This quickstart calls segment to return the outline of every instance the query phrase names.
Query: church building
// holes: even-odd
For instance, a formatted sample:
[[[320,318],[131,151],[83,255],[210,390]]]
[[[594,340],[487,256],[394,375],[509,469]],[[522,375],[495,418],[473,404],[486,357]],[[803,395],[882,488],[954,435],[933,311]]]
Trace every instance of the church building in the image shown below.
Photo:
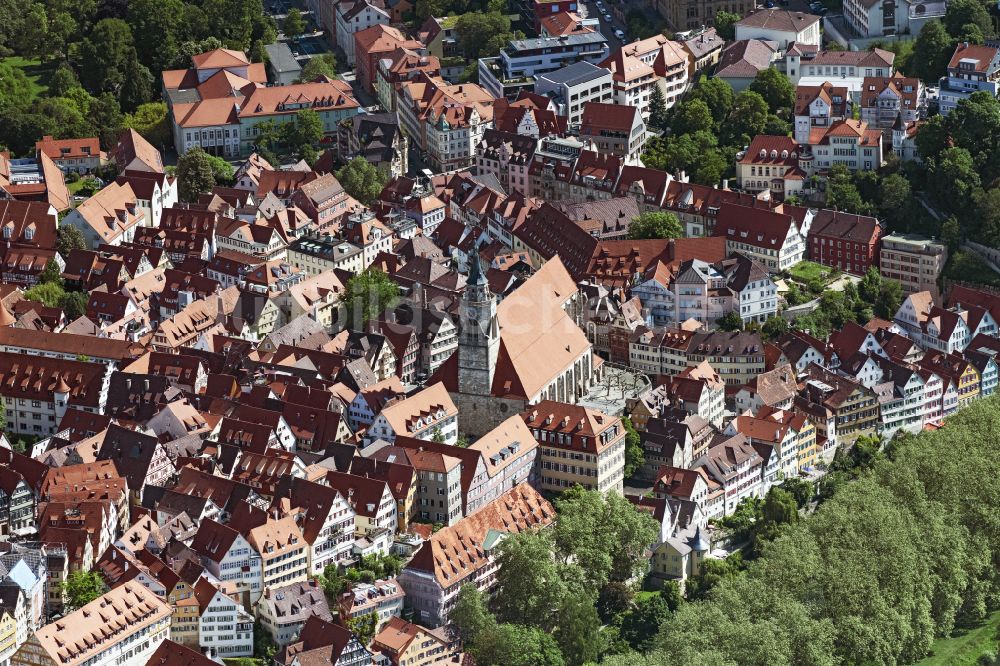
[[[500,302],[490,289],[477,252],[472,254],[468,278],[461,305],[461,330],[458,349],[439,369],[428,383],[443,381],[459,411],[459,430],[471,439],[485,434],[509,417],[542,400],[551,400],[573,404],[589,390],[601,370],[601,359],[594,354],[590,342],[570,315],[577,297],[576,285],[558,256],[554,257],[517,289]]]

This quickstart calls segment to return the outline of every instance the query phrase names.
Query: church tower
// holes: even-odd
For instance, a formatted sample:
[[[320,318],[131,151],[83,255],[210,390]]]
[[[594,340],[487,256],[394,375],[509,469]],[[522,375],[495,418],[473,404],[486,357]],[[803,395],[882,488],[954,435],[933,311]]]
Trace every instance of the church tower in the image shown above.
[[[497,317],[497,302],[489,287],[487,279],[482,269],[478,245],[471,256],[468,279],[461,303],[461,329],[458,348],[458,392],[462,394],[486,396],[490,395],[498,357],[500,342],[499,324]]]

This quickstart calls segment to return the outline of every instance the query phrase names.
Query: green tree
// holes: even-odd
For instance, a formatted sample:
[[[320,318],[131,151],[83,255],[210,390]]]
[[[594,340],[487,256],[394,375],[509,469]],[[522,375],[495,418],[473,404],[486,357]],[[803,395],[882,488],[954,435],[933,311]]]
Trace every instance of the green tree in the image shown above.
[[[979,91],[960,101],[956,109],[945,118],[945,125],[952,145],[967,150],[970,154],[983,182],[990,182],[1000,174],[1000,102],[991,94]]]
[[[878,295],[873,306],[873,314],[877,317],[888,320],[892,320],[902,303],[903,299],[903,295],[902,288],[899,282],[889,279],[883,279]]]
[[[771,136],[787,136],[791,134],[791,123],[784,119],[773,113],[769,113],[766,120],[765,125],[762,131],[765,134]]]
[[[105,91],[116,93],[120,92],[126,83],[126,74],[130,58],[134,55],[134,39],[129,25],[124,20],[113,18],[105,18],[98,22],[88,38],[80,44],[78,62],[84,65],[76,69],[80,74],[80,79],[86,89],[94,95]]]
[[[37,57],[42,58],[48,55],[51,45],[48,40],[49,34],[49,20],[43,4],[30,2],[25,5],[25,17],[15,38],[16,50],[30,57]]]
[[[108,591],[101,574],[95,571],[76,571],[69,574],[65,580],[57,583],[60,590],[66,597],[66,611],[75,610],[96,599]]]
[[[162,102],[152,102],[140,105],[133,113],[126,114],[123,120],[123,127],[135,130],[154,146],[161,149],[170,143],[170,128],[167,115],[167,105]]]
[[[717,34],[725,40],[730,41],[735,40],[735,24],[741,19],[741,15],[726,11],[716,11],[714,18],[714,24]]]
[[[537,628],[514,624],[500,624],[495,630],[477,641],[473,648],[473,653],[477,664],[484,666],[564,666],[564,661],[558,645],[551,634]]]
[[[787,320],[780,316],[772,316],[765,321],[761,328],[761,335],[767,340],[775,340],[788,332],[789,327]]]
[[[231,164],[224,159],[220,157],[212,155],[208,155],[208,161],[211,166],[214,182],[217,184],[231,184],[234,179],[234,170]]]
[[[506,537],[499,545],[496,560],[499,566],[494,594],[494,606],[498,620],[502,622],[515,622],[549,631],[555,627],[561,603],[569,591],[558,564],[553,560],[553,537],[550,531],[540,532],[523,531]]]
[[[414,12],[419,23],[421,23],[431,16],[441,17],[446,15],[446,5],[445,0],[416,0]]]
[[[0,107],[12,109],[23,106],[31,95],[31,83],[22,69],[14,67],[7,62],[0,61]]]
[[[128,0],[126,19],[133,33],[144,37],[135,43],[140,62],[155,71],[170,69],[176,60],[179,52],[179,35],[181,34],[184,5],[183,0]]]
[[[300,74],[300,81],[307,82],[313,81],[320,77],[326,77],[332,79],[337,78],[337,64],[335,56],[331,52],[314,56],[307,61]]]
[[[973,218],[977,223],[972,231],[980,238],[982,242],[992,247],[1000,247],[1000,188],[992,188],[987,190],[978,190],[974,193],[973,208],[975,212]],[[942,228],[942,238],[953,243],[960,235],[960,231],[956,236],[954,228],[949,228],[949,237],[945,239],[944,228]]]
[[[55,259],[50,259],[46,264],[38,279],[40,284],[54,284],[62,286],[61,270],[59,265]]]
[[[278,648],[269,630],[264,627],[259,617],[254,623],[253,638],[254,648],[253,652],[255,657],[268,663],[273,660]]]
[[[944,209],[963,214],[968,214],[972,208],[974,194],[980,187],[980,177],[970,152],[963,148],[953,147],[943,150],[937,157],[926,159],[928,176],[928,192],[936,203]]]
[[[510,19],[504,14],[497,12],[469,12],[458,17],[455,23],[455,31],[458,36],[460,46],[467,59],[474,61],[482,57],[491,57],[497,55],[500,50],[512,36]]]
[[[720,330],[727,331],[737,331],[743,329],[743,321],[738,312],[734,310],[732,310],[716,321],[717,325]]]
[[[826,207],[851,213],[866,215],[870,212],[870,207],[863,201],[850,173],[843,164],[835,164],[830,170],[827,182],[826,201]]]
[[[56,282],[50,282],[46,283],[39,283],[24,292],[25,299],[43,303],[46,307],[59,307],[60,303],[65,296],[65,292],[60,284]]]
[[[628,237],[633,240],[646,239],[662,239],[679,238],[684,236],[684,229],[675,214],[669,212],[655,211],[640,214],[629,226]]]
[[[377,628],[378,617],[378,613],[367,613],[347,620],[348,627],[358,638],[362,645],[368,645],[374,636]]]
[[[65,57],[69,55],[70,47],[76,40],[76,36],[79,31],[79,25],[72,15],[64,11],[50,10],[48,19],[47,36],[50,42],[49,51],[57,57]]]
[[[669,121],[669,115],[665,98],[662,91],[658,85],[654,87],[650,98],[648,127],[661,133],[667,129]]]
[[[944,26],[948,33],[957,38],[961,36],[971,24],[978,29],[981,38],[992,38],[995,34],[993,22],[987,9],[981,0],[954,0],[948,4],[944,20]]]
[[[475,645],[479,637],[495,631],[497,624],[495,619],[488,609],[483,594],[472,584],[467,583],[460,588],[455,605],[449,617],[464,645],[469,646]]]
[[[357,156],[336,172],[336,177],[346,192],[363,204],[369,205],[375,201],[389,179],[386,173],[360,156]]]
[[[176,172],[178,183],[178,194],[181,201],[192,202],[196,201],[201,194],[209,192],[216,184],[214,176],[213,165],[211,157],[197,145],[179,158]]]
[[[389,308],[394,307],[400,296],[400,287],[383,272],[370,267],[363,272],[349,279],[345,287],[345,292],[342,303],[347,315],[347,320],[353,329],[362,329],[365,323]]]
[[[64,312],[67,321],[73,321],[86,314],[88,299],[87,294],[82,292],[66,292],[59,302],[59,306]]]
[[[78,228],[70,224],[61,224],[57,233],[56,250],[63,259],[67,259],[73,250],[83,250],[87,248],[87,242]]]
[[[912,55],[908,62],[909,69],[908,74],[919,78],[928,84],[936,85],[940,77],[945,74],[949,60],[954,50],[954,40],[949,36],[942,23],[936,19],[927,22],[921,30],[914,44]]]
[[[920,126],[915,137],[915,141],[918,152],[923,159],[935,158],[952,142],[949,131],[945,124],[945,117],[935,114]]]
[[[795,101],[795,89],[788,77],[773,66],[762,70],[758,73],[748,88],[762,96],[772,113],[776,114],[780,112],[789,113]]]
[[[724,559],[706,559],[700,565],[700,571],[690,580],[686,591],[688,600],[702,600],[708,597],[709,593],[721,583],[726,580],[737,578],[745,570],[741,550]]]
[[[124,116],[121,111],[117,97],[111,93],[106,92],[91,100],[89,119],[93,125],[102,146],[112,150],[116,146],[124,121]]]
[[[288,11],[282,25],[282,30],[285,36],[291,39],[296,39],[305,32],[306,26],[301,12],[298,8],[292,7]]]
[[[630,587],[623,582],[613,581],[605,585],[599,593],[596,606],[601,619],[606,623],[612,623],[616,617],[628,610],[631,606],[634,595]]]
[[[664,584],[660,591],[660,595],[664,600],[669,610],[673,612],[677,610],[683,602],[683,597],[678,583],[673,580],[667,580]]]
[[[555,636],[565,662],[569,666],[580,666],[597,661],[601,645],[600,629],[601,622],[591,596],[578,592],[571,593],[562,600]]]
[[[245,0],[204,0],[201,5],[206,23],[207,34],[216,36],[227,48],[245,50],[252,44],[255,27],[255,22],[264,16],[263,7],[259,0],[249,2]]]
[[[655,541],[658,531],[656,523],[647,513],[638,511],[633,504],[620,495],[614,494],[603,496],[597,491],[584,490],[578,486],[566,491],[556,502],[558,518],[554,532],[555,551],[561,562],[579,564],[587,587],[595,595],[609,580],[624,581],[644,573],[647,563],[641,554]]]
[[[670,615],[670,611],[665,600],[660,595],[653,595],[642,598],[636,603],[635,607],[623,616],[620,633],[622,638],[633,648],[641,652],[649,651],[662,624]]]
[[[317,112],[312,109],[302,109],[296,113],[295,122],[282,125],[281,132],[285,143],[303,159],[310,163],[315,161],[317,154],[315,148],[324,137],[323,121]]]
[[[771,488],[765,497],[762,509],[763,520],[773,525],[780,525],[793,523],[798,520],[798,504],[794,495],[777,486]]]
[[[726,123],[722,128],[722,139],[724,143],[734,145],[747,145],[753,137],[762,133],[768,118],[768,104],[761,95],[751,90],[744,90],[736,96],[734,104]]]
[[[703,100],[708,106],[716,123],[720,124],[728,118],[735,104],[735,94],[732,87],[725,80],[714,78],[710,79],[702,76],[683,104],[696,100]]]
[[[880,180],[880,193],[879,212],[882,217],[896,224],[901,224],[905,220],[912,201],[912,195],[910,183],[904,176],[898,173],[892,173]]]
[[[694,133],[680,134],[673,134],[666,138],[655,137],[647,142],[646,151],[643,157],[645,165],[667,171],[685,170],[691,173],[703,170],[711,161],[710,156],[719,152],[717,148],[718,142],[716,137],[711,131],[699,131]]]
[[[981,27],[974,23],[969,23],[962,26],[955,36],[958,41],[963,42],[967,42],[974,45],[980,45],[984,43],[985,37]]]
[[[692,99],[678,106],[671,120],[671,128],[675,135],[692,134],[699,131],[714,132],[715,120],[707,103],[701,99]]]
[[[624,474],[625,478],[631,478],[636,472],[645,463],[645,452],[642,446],[640,435],[636,430],[630,418],[626,416],[622,418],[622,425],[626,432],[625,445],[625,455]]]
[[[64,96],[66,92],[72,88],[80,86],[79,80],[72,67],[64,61],[55,71],[49,81],[49,94],[53,96]],[[18,69],[17,71],[23,75],[22,71]],[[0,83],[5,79],[0,78]]]
[[[794,498],[799,509],[805,508],[815,493],[814,485],[806,480],[794,477],[789,477],[783,481],[778,487],[788,493]]]
[[[339,596],[350,589],[350,584],[346,577],[340,575],[336,565],[328,564],[317,578],[328,603],[332,606],[336,605]]]
[[[136,110],[139,106],[151,102],[153,94],[154,77],[148,68],[140,63],[135,48],[129,50],[123,68],[123,74],[124,80],[119,92],[121,108],[129,112]]]

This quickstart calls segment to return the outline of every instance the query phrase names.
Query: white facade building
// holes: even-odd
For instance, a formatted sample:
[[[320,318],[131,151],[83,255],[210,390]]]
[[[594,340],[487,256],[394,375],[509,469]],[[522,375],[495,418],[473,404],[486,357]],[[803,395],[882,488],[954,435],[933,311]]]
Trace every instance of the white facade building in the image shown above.
[[[197,583],[212,588],[206,593],[196,588],[196,593],[206,594],[211,594],[211,598],[202,609],[199,619],[199,642],[202,650],[212,650],[219,658],[249,657],[253,655],[254,640],[253,635],[254,617],[244,609],[240,603],[225,594],[209,581],[204,580]]]
[[[353,2],[342,2],[335,5],[336,21],[336,38],[337,44],[344,51],[348,65],[354,67],[356,63],[355,44],[354,35],[375,25],[388,25],[392,18],[386,9],[371,4],[366,0],[357,0]]]

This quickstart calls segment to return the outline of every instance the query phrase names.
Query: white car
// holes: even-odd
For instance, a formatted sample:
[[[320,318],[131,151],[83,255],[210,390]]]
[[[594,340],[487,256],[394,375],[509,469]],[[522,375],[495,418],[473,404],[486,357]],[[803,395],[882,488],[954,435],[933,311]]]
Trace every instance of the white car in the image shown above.
[[[619,30],[615,30],[615,35],[619,40],[624,41],[625,39],[625,34],[622,30],[618,29]]]

